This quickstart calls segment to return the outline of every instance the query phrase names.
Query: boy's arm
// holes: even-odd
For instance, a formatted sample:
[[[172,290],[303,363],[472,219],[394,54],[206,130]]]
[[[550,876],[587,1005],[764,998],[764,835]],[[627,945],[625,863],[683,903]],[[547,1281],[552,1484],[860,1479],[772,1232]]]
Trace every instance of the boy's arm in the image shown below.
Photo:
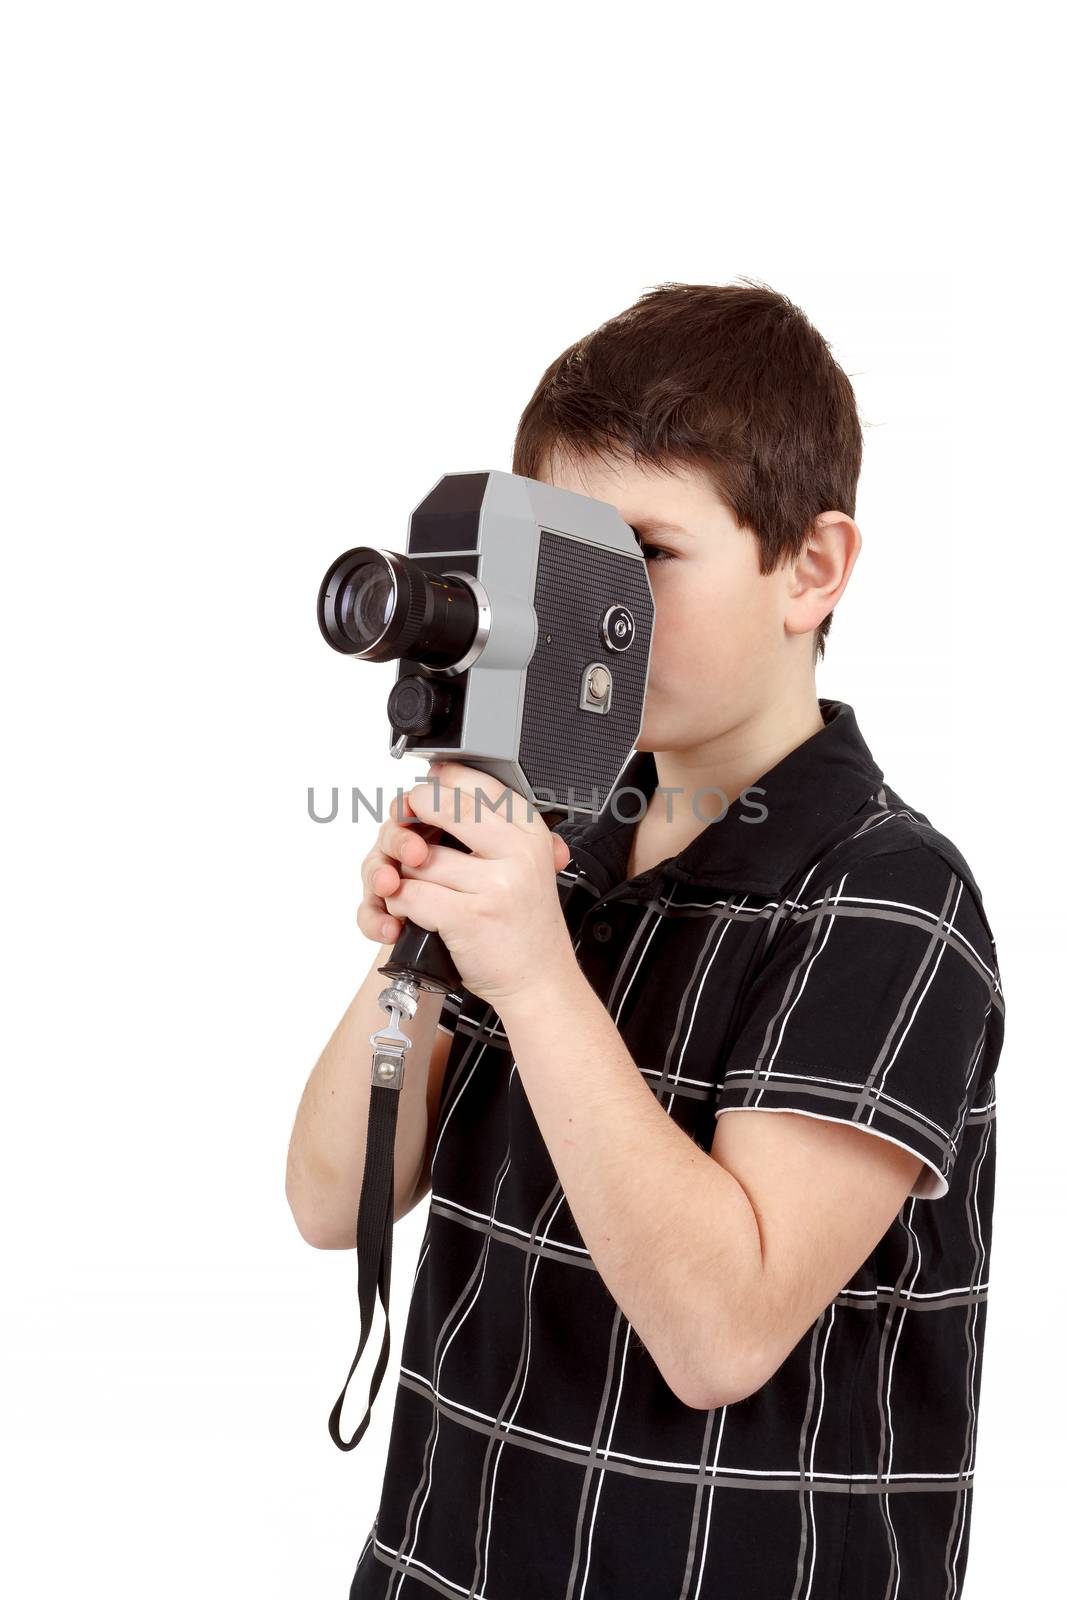
[[[328,1249],[355,1249],[358,1209],[363,1177],[370,1098],[371,1048],[368,1036],[388,1021],[377,1000],[387,981],[378,970],[391,956],[393,945],[381,945],[361,985],[325,1047],[303,1090],[288,1148],[285,1185],[287,1199],[301,1235],[309,1244]],[[444,996],[426,993],[405,1028],[412,1040],[399,1099],[394,1156],[394,1221],[415,1205],[430,1135],[435,1124],[443,1070],[451,1042],[451,1033],[438,1027]]]
[[[904,1202],[922,1165],[920,1158],[869,1132],[799,1116],[728,1117],[717,1126],[713,1154],[704,1151],[669,1117],[642,1077],[606,1010],[577,966],[553,979],[551,994],[533,986],[500,1010],[524,1088],[584,1242],[604,1282],[672,1389],[683,1402],[702,1410],[745,1398],[766,1381],[819,1314],[869,1255]]]

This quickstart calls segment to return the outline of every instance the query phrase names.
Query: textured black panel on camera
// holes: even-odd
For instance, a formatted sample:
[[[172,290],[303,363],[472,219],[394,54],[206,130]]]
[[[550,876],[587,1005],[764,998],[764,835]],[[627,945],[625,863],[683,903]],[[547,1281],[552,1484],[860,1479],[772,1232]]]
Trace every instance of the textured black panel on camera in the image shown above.
[[[560,805],[603,806],[640,729],[646,671],[654,623],[654,608],[644,563],[618,552],[541,529],[534,602],[538,623],[538,641],[527,670],[519,759],[528,781],[539,795],[550,790]],[[590,661],[605,662],[613,676],[611,710],[605,715],[579,710],[582,675]],[[633,645],[624,653],[609,652],[599,633],[600,619],[611,604],[623,604],[631,610],[637,626]]]
[[[407,551],[412,556],[434,551],[477,549],[479,522],[489,476],[487,472],[446,475],[411,514]]]

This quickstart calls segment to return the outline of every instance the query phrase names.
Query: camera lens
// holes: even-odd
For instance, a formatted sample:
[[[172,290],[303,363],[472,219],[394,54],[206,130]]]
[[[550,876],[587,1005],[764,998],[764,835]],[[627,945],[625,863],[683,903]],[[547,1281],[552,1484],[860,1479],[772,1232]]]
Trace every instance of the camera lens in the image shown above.
[[[462,579],[430,572],[405,555],[372,547],[357,547],[341,555],[328,570],[319,589],[318,620],[323,635],[335,650],[379,663],[406,657],[432,669],[454,665],[466,655],[478,631],[479,611],[475,595]]]
[[[363,565],[346,583],[341,593],[338,611],[341,630],[358,650],[364,650],[372,646],[382,634],[394,610],[395,590],[391,572],[378,566]]]

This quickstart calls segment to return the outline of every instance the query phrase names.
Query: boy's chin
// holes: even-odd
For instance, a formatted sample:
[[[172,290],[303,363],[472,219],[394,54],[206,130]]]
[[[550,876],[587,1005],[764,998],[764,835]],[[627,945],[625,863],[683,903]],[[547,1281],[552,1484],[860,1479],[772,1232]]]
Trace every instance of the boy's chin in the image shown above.
[[[633,749],[639,752],[664,752],[689,750],[704,744],[716,736],[717,729],[704,723],[696,726],[682,717],[671,717],[662,713],[651,714],[646,703],[645,716]]]
[[[657,698],[652,692],[646,695],[642,724],[633,748],[640,752],[652,752],[672,749],[692,741],[685,736],[693,732],[685,728],[683,720],[676,716],[672,717],[662,704],[657,704]]]

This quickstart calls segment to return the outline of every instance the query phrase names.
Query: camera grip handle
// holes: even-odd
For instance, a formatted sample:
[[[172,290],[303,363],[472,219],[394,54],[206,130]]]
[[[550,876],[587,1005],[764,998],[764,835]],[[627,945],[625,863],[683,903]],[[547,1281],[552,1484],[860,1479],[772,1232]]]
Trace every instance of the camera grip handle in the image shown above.
[[[462,985],[462,980],[445,942],[438,933],[426,930],[408,918],[395,944],[389,961],[376,970],[390,977],[411,976],[423,987],[439,992],[458,991]],[[442,830],[438,842],[450,848],[470,853],[468,846]]]

